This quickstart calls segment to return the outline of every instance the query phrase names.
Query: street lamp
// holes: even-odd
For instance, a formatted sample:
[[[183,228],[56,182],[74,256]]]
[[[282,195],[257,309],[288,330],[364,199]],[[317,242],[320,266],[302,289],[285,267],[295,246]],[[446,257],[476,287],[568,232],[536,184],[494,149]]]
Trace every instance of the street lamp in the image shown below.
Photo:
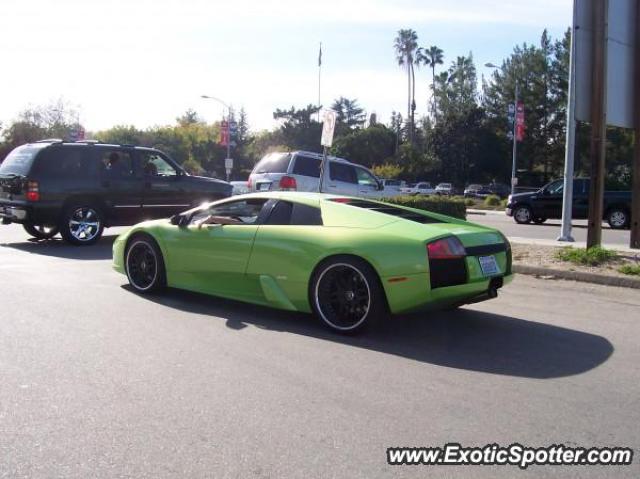
[[[516,78],[515,85],[514,112],[514,117],[512,133],[513,135],[512,160],[511,188],[511,195],[515,194],[516,172],[517,144],[516,130],[517,120],[517,110],[519,91],[517,79]],[[485,67],[495,69],[501,68],[490,62],[487,63],[485,63]]]
[[[226,177],[227,175],[227,181],[229,181],[230,168],[227,168],[226,164],[227,160],[231,159],[230,149],[231,137],[229,133],[230,129],[231,117],[231,107],[227,103],[220,99],[216,97],[208,95],[201,95],[201,98],[206,99],[213,100],[223,105],[227,110],[227,132],[228,132],[226,141],[227,143],[227,151],[225,163],[225,168],[227,172]]]

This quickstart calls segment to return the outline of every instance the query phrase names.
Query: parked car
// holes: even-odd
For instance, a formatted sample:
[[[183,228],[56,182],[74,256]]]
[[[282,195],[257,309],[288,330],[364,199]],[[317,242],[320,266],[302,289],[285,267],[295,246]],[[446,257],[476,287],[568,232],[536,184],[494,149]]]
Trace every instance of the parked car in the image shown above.
[[[551,218],[557,219],[562,217],[562,208],[564,180],[558,178],[535,192],[518,193],[508,197],[506,209],[506,214],[513,217],[517,223],[524,224],[532,222],[540,224]],[[631,198],[631,191],[604,191],[603,219],[607,221],[611,228],[618,229],[627,228],[630,224]],[[575,178],[573,182],[573,194],[572,215],[574,219],[588,219],[588,212],[590,180],[586,178]]]
[[[233,189],[232,190],[232,195],[237,195],[249,193],[249,189],[248,186],[247,181],[231,181],[230,183]]]
[[[391,314],[438,308],[449,308],[493,298],[501,287],[512,279],[511,247],[505,237],[497,230],[456,219],[368,199],[313,193],[267,192],[239,196],[205,205],[166,219],[141,223],[117,238],[113,247],[113,265],[116,271],[126,275],[132,288],[139,293],[158,292],[168,286],[286,310],[313,313],[331,330],[342,333],[354,333]]]
[[[464,190],[463,194],[465,198],[470,198],[481,197],[485,196],[491,193],[486,186],[479,184],[469,184]]]
[[[398,196],[404,193],[402,193],[403,188],[406,188],[406,182],[402,180],[394,179],[380,179],[380,181],[384,187],[384,196],[388,197]]]
[[[407,195],[427,195],[434,194],[435,190],[429,182],[420,182],[401,189],[401,193]]]
[[[276,191],[288,191],[318,192],[322,155],[317,153],[301,151],[286,153],[271,153],[262,158],[255,166],[248,180],[248,188],[252,192]],[[365,197],[375,197],[380,198],[385,196],[384,186],[371,171],[364,167],[340,158],[328,156],[328,168],[324,171],[323,192]]]
[[[510,193],[511,193],[511,189],[508,185],[500,183],[492,183],[484,186],[489,192],[489,194],[497,195],[501,198],[507,198]]]
[[[441,183],[437,185],[435,189],[435,193],[439,195],[453,195],[454,193],[454,189],[452,184],[450,183]]]
[[[91,142],[66,143],[59,140],[49,140],[16,147],[0,165],[0,214],[3,224],[20,223],[31,236],[40,239],[51,238],[59,232],[65,240],[75,245],[86,245],[94,243],[101,237],[104,227],[135,224],[143,219],[168,217],[191,206],[231,195],[232,186],[221,180],[190,175],[164,153],[156,149]]]

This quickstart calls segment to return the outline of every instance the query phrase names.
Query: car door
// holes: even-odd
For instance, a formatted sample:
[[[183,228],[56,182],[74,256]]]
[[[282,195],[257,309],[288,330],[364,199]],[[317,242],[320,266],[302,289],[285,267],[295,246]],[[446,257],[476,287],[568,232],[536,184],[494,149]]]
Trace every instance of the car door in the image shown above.
[[[588,218],[589,200],[589,180],[583,179],[574,179],[573,186],[572,218],[577,219],[584,219]]]
[[[182,184],[184,178],[177,166],[167,158],[156,151],[136,150],[138,167],[144,184],[142,199],[142,207],[144,216],[148,218],[161,218],[171,216],[192,206],[192,200]]]
[[[100,188],[100,195],[108,210],[106,213],[112,225],[127,225],[136,223],[140,220],[142,211],[142,197],[143,183],[136,169],[132,151],[115,148],[96,148],[95,153],[98,157],[98,161]]]
[[[380,187],[378,181],[375,176],[365,169],[360,167],[355,167],[357,178],[357,186],[358,192],[357,196],[368,197],[380,197],[385,190],[380,190]]]
[[[534,215],[545,218],[558,218],[561,216],[563,192],[563,180],[556,180],[545,187],[540,193],[536,194],[536,198],[533,205],[534,207]]]
[[[257,294],[257,285],[247,281],[245,273],[258,226],[260,215],[267,200],[260,198],[249,198],[229,201],[202,208],[193,213],[187,225],[176,226],[176,233],[167,240],[168,266],[170,284],[210,294],[214,294],[239,299],[249,299]]]
[[[334,161],[329,161],[329,179],[326,191],[328,193],[342,194],[354,196],[358,196],[358,179],[355,167],[353,165],[346,163]]]

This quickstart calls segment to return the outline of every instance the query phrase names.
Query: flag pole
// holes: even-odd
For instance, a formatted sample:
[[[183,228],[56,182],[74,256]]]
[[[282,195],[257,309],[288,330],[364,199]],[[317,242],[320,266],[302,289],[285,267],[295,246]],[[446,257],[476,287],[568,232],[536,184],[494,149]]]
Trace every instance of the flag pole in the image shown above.
[[[321,94],[321,76],[322,54],[322,42],[320,42],[319,50],[318,63],[318,107],[319,107],[317,115],[318,119],[318,122],[320,122],[320,116]]]

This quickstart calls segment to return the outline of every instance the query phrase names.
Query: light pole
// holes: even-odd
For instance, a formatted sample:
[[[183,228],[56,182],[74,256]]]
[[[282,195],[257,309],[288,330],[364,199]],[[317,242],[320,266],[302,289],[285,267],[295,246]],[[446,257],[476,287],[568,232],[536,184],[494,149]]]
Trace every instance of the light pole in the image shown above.
[[[223,105],[227,110],[227,136],[226,141],[227,145],[227,151],[226,158],[229,159],[231,158],[230,151],[231,136],[230,133],[231,111],[230,107],[227,103],[216,97],[207,95],[201,95],[201,98],[206,99],[213,100]],[[229,181],[229,172],[227,172],[227,181]]]
[[[516,133],[518,100],[519,94],[519,89],[517,79],[515,81],[514,115],[514,119],[512,129],[513,140],[512,153],[512,162],[511,185],[511,195],[515,194],[516,170],[517,148],[517,137]],[[496,65],[492,63],[485,63],[485,67],[490,68],[497,69],[501,68]]]

